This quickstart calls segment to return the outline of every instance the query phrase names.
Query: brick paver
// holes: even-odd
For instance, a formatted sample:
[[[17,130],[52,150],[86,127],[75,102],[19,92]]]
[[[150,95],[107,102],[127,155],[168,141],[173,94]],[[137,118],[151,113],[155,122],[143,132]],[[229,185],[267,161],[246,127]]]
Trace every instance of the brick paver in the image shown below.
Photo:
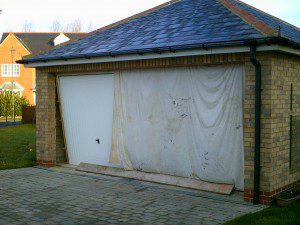
[[[237,216],[262,209],[262,206],[255,206],[243,202],[241,193],[227,196],[156,184],[129,179],[90,174],[73,171],[69,169],[56,169],[27,168],[21,169],[0,171],[0,224],[8,224],[12,225],[19,224],[61,224],[65,225],[78,224],[197,224],[220,224]]]

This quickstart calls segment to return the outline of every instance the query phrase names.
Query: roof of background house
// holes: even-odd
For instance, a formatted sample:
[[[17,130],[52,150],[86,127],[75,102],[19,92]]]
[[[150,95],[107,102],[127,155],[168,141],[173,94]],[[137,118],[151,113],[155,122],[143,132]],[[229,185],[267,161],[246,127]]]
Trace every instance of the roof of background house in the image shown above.
[[[20,60],[24,63],[29,62],[62,59],[87,58],[101,56],[110,56],[134,53],[141,54],[147,52],[157,52],[170,50],[187,49],[211,46],[241,45],[250,40],[263,41],[276,39],[285,40],[298,46],[300,43],[300,30],[296,27],[237,0],[174,0],[162,5],[90,33],[72,42],[69,42],[42,54]]]
[[[53,41],[56,37],[62,33],[68,37],[70,39],[77,38],[84,34],[84,33],[56,32],[10,32],[13,33],[20,41],[31,53],[35,53],[46,50],[53,46]],[[7,32],[9,33],[3,33],[0,43],[11,33]]]

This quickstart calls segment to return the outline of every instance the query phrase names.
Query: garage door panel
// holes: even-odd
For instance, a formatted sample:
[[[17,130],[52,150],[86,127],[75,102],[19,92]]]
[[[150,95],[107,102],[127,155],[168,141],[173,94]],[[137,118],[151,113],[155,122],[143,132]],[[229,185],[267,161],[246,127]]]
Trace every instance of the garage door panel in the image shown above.
[[[85,75],[81,76],[63,76],[59,78],[60,95],[65,132],[68,152],[69,163],[77,165],[81,162],[91,163],[103,165],[110,165],[108,162],[112,133],[113,113],[114,91],[114,79],[113,75]],[[99,144],[96,140],[99,139]]]

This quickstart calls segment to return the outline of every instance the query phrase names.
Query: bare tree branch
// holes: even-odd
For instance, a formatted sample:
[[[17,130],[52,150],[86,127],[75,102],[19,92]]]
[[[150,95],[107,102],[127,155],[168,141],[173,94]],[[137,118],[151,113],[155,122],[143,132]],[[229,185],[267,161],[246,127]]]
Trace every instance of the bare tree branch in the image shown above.
[[[50,28],[51,31],[55,32],[59,32],[63,30],[61,23],[59,19],[55,19],[52,24]]]
[[[83,26],[81,20],[78,18],[76,19],[70,23],[65,26],[64,31],[69,32],[81,32],[83,30]]]
[[[51,26],[49,26],[49,30],[52,32],[81,32],[85,31],[86,32],[90,32],[94,30],[93,24],[90,22],[87,24],[83,24],[79,18],[78,18],[67,24],[66,25],[62,24],[59,18],[58,18],[54,20],[53,21]]]
[[[22,31],[25,32],[30,32],[34,31],[34,26],[32,22],[25,20],[25,21],[23,25]]]
[[[85,31],[88,32],[90,32],[94,30],[93,24],[90,22],[86,27]]]

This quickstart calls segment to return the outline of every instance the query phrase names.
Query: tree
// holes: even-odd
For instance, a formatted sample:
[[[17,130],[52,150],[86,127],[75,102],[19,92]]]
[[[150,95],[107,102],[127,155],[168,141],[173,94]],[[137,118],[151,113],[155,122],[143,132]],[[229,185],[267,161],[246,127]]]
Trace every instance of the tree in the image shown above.
[[[87,26],[85,30],[87,31],[85,32],[90,32],[94,30],[92,23],[90,22]]]
[[[23,25],[22,31],[25,32],[32,32],[34,29],[33,23],[29,21],[25,20],[24,24]]]
[[[14,28],[9,28],[4,31],[8,33],[14,32]]]
[[[29,105],[29,101],[24,97],[19,95],[19,93],[13,93],[10,91],[2,91],[0,94],[0,116],[2,116],[6,117],[6,121],[7,121],[7,117],[12,116],[13,116],[13,110],[15,113],[16,116],[21,116],[22,114],[22,108],[23,106],[27,106]],[[13,109],[13,104],[14,106],[14,111]],[[14,101],[14,105],[13,103]]]
[[[22,110],[23,106],[28,106],[30,105],[29,102],[27,98],[23,96],[19,96],[19,94],[15,94],[14,104],[15,106],[15,115],[17,116],[21,116],[22,114]]]
[[[8,120],[8,116],[12,115],[13,108],[12,101],[12,94],[11,96],[10,92],[4,92],[4,91],[0,93],[0,115],[5,117],[7,122]]]
[[[83,30],[83,26],[81,20],[78,18],[74,20],[70,23],[65,26],[64,31],[67,32],[81,32]]]
[[[51,31],[55,32],[59,32],[63,30],[62,27],[61,23],[59,19],[55,19],[53,22],[51,27],[50,28]]]

